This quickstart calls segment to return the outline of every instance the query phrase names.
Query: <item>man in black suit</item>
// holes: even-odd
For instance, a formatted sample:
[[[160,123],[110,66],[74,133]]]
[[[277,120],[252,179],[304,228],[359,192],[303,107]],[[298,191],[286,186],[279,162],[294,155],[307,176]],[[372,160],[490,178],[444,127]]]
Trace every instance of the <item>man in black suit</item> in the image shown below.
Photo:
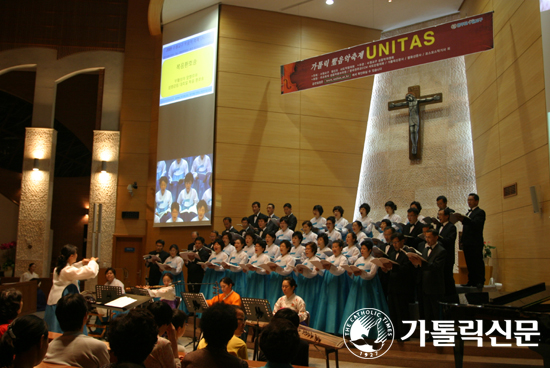
[[[468,205],[470,209],[465,216],[459,215],[459,220],[463,225],[462,237],[461,241],[465,259],[468,269],[468,283],[464,286],[474,286],[479,288],[483,287],[485,280],[485,268],[483,260],[483,250],[484,244],[483,231],[486,218],[485,211],[478,207],[479,201],[479,196],[472,192],[468,197]]]
[[[419,210],[416,208],[409,208],[407,211],[407,216],[409,223],[405,226],[403,230],[403,234],[405,237],[405,245],[418,249],[419,243],[423,240],[418,237],[422,232],[422,224],[418,220]]]
[[[204,274],[204,270],[197,262],[205,262],[209,259],[210,253],[207,249],[204,244],[204,238],[198,236],[195,241],[195,244],[192,250],[197,254],[193,261],[185,261],[185,265],[187,266],[188,270],[188,283],[192,284],[197,283],[201,283],[203,279]],[[200,293],[200,285],[188,285],[189,292],[194,293]]]
[[[252,206],[253,214],[248,217],[248,221],[249,225],[250,225],[256,229],[258,229],[258,219],[261,218],[265,218],[267,223],[267,216],[261,213],[260,210],[260,203],[256,201],[257,202],[253,202]]]
[[[160,270],[158,265],[154,262],[152,262],[148,259],[146,262],[146,267],[150,268],[149,273],[148,279],[149,285],[159,285],[162,272]],[[161,263],[164,263],[167,258],[169,257],[169,253],[163,250],[165,244],[164,240],[160,239],[155,242],[155,250],[148,253],[151,255],[156,255],[161,259]]]
[[[408,253],[409,258],[414,266],[421,266],[422,290],[421,296],[423,301],[424,317],[426,324],[426,328],[429,332],[433,330],[433,321],[439,319],[439,303],[444,296],[445,291],[444,276],[444,271],[446,255],[445,249],[438,242],[438,231],[431,229],[426,232],[426,245],[422,253],[422,258],[426,261],[422,261],[416,254]]]
[[[272,222],[270,221],[273,220],[279,220],[279,217],[274,214],[275,205],[273,203],[269,203],[266,208],[268,220],[268,223]]]
[[[455,286],[454,276],[455,250],[455,246],[457,234],[457,230],[455,225],[449,221],[451,213],[450,207],[443,210],[440,210],[438,214],[438,218],[441,224],[437,230],[440,236],[440,241],[445,250],[447,255],[446,257],[444,270],[445,286],[445,299],[450,302],[458,303],[459,301]]]
[[[258,228],[259,236],[263,239],[265,240],[265,237],[266,235],[270,230],[267,225],[267,221],[265,218],[261,217],[258,220]]]
[[[404,245],[405,237],[401,234],[392,234],[391,237],[392,246],[394,250],[391,254],[390,259],[398,263],[398,265],[392,264],[389,269],[382,269],[388,275],[388,301],[390,317],[396,330],[395,337],[402,341],[402,337],[408,333],[408,330],[403,323],[404,320],[410,320],[409,303],[414,302],[414,268],[412,264],[405,253],[401,251]]]
[[[240,231],[240,235],[244,238],[246,234],[250,232],[255,233],[257,232],[255,228],[250,224],[249,223],[249,218],[247,217],[243,217],[241,221],[242,230]]]
[[[450,212],[452,213],[456,212],[454,210],[448,207],[447,206],[447,198],[444,196],[442,195],[437,197],[436,202],[437,206],[439,210],[443,210],[447,208],[449,208]]]
[[[292,205],[289,203],[285,203],[283,208],[285,213],[285,215],[288,219],[287,223],[289,228],[293,231],[297,230],[296,229],[297,223],[297,219],[292,213]]]
[[[230,232],[238,234],[240,232],[232,226],[232,218],[230,217],[226,217],[223,219],[223,223],[225,228],[224,232]]]
[[[191,234],[192,241],[189,245],[188,243],[188,250],[193,250],[195,245],[195,241],[199,234],[197,231],[193,231]]]

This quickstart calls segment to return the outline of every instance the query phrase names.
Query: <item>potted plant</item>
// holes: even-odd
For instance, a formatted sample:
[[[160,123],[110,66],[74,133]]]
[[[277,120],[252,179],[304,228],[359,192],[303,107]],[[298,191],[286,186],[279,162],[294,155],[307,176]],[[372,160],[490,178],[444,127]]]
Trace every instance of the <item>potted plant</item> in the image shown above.
[[[4,243],[0,245],[0,250],[2,254],[2,258],[4,261],[1,266],[3,271],[6,276],[11,270],[11,277],[15,276],[14,275],[15,261],[15,255],[16,243],[17,242],[13,241],[8,243]]]

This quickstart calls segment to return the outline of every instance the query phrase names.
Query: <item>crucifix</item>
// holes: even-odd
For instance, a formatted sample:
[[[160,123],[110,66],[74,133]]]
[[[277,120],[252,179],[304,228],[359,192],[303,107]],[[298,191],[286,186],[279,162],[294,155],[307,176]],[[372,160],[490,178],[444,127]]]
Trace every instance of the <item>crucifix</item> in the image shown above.
[[[420,109],[419,111],[420,104],[424,105],[436,103],[441,103],[443,100],[442,93],[433,94],[424,96],[421,96],[420,91],[420,86],[419,85],[408,87],[408,93],[403,100],[392,101],[388,103],[388,110],[390,111],[398,109],[407,108],[409,109],[409,160],[421,159],[421,151],[420,128],[421,124],[420,117]]]

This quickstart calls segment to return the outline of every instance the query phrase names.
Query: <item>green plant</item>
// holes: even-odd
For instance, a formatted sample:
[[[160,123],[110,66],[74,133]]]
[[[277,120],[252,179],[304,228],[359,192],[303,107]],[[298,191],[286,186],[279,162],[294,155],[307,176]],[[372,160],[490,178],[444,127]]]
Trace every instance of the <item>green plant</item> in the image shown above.
[[[485,243],[484,246],[483,253],[483,257],[486,258],[491,258],[492,256],[492,249],[496,249],[496,247],[492,246],[489,244]]]

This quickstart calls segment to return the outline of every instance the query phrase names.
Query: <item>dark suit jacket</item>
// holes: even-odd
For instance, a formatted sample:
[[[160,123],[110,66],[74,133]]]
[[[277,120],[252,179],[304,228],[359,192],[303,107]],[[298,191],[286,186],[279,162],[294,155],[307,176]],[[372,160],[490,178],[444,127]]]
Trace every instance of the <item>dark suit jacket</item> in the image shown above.
[[[193,261],[189,261],[186,265],[188,269],[188,278],[189,282],[201,282],[204,275],[204,271],[202,267],[197,262],[207,262],[210,256],[210,252],[204,248],[207,246],[203,246],[198,252],[198,256]]]
[[[160,280],[160,277],[162,273],[159,268],[159,266],[155,263],[150,262],[152,263],[147,263],[147,267],[150,267],[149,275],[149,279],[156,280]],[[158,254],[156,250],[149,252],[150,255],[158,255],[162,262],[163,263],[169,257],[169,253],[165,251],[164,250],[159,253]]]
[[[291,215],[287,216],[288,220],[288,228],[289,228],[294,231],[295,231],[297,224],[297,219],[293,214],[289,214]]]
[[[464,217],[463,223],[462,242],[463,246],[474,246],[483,247],[484,240],[483,237],[483,233],[484,225],[486,217],[485,211],[478,207],[470,213],[469,218]]]
[[[414,295],[414,267],[405,253],[401,252],[400,251],[396,261],[395,256],[395,250],[389,258],[400,265],[393,265],[392,271],[389,271],[388,292],[390,294],[403,294]]]
[[[428,258],[428,251],[430,249],[426,246],[422,253],[422,257],[428,262],[422,262],[421,273],[422,271],[422,289],[425,294],[432,295],[442,295],[445,293],[444,274],[444,269],[446,257],[446,252],[442,245],[438,242]]]
[[[455,258],[455,243],[457,235],[457,230],[455,225],[448,221],[441,231],[441,226],[437,229],[438,233],[440,231],[440,241],[447,253],[447,257],[446,262],[447,266],[454,264]]]
[[[403,230],[403,235],[407,236],[411,236],[413,238],[406,238],[405,243],[405,245],[413,247],[418,250],[418,245],[423,240],[417,237],[422,233],[422,225],[420,221],[417,221],[413,228],[413,224],[406,224]],[[411,230],[412,227],[413,229]]]
[[[268,217],[264,214],[263,214],[260,212],[259,211],[256,220],[254,222],[256,215],[253,214],[248,217],[248,223],[254,227],[254,228],[258,229],[257,219],[258,220],[260,218],[264,218],[266,221],[267,223]]]
[[[241,230],[241,232],[240,233],[243,238],[244,239],[247,232],[252,232],[256,234],[257,234],[257,229],[256,229],[250,225],[249,226],[249,227],[245,229]]]
[[[231,227],[228,231],[227,229],[223,231],[226,232],[230,232],[239,234],[239,231],[232,226]]]

